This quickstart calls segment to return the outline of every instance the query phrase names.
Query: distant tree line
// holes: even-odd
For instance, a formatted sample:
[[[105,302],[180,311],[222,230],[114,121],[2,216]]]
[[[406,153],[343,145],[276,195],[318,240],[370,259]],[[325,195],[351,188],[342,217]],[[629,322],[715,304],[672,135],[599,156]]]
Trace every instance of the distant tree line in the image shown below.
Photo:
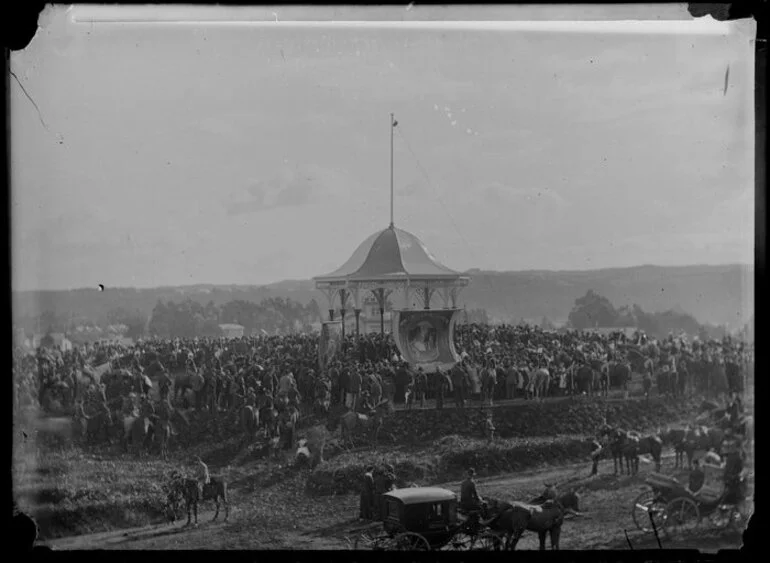
[[[189,299],[180,303],[159,301],[153,310],[148,329],[150,335],[169,338],[180,337],[214,337],[221,335],[220,324],[235,324],[243,326],[246,335],[262,331],[272,334],[276,332],[310,331],[312,324],[320,320],[320,308],[314,299],[307,305],[288,299],[277,297],[263,300],[259,303],[239,300],[229,302],[220,307],[211,302],[205,305]]]
[[[476,324],[490,324],[490,318],[486,309],[478,308],[473,309],[467,309],[460,314],[457,321],[460,324],[468,323],[469,324],[475,323]]]
[[[643,310],[639,305],[625,306],[616,309],[607,298],[589,290],[584,296],[577,299],[569,315],[567,327],[575,329],[608,328],[617,328],[632,327],[643,331],[648,335],[659,338],[664,338],[671,332],[676,333],[683,331],[690,335],[705,338],[721,338],[729,332],[725,327],[700,324],[693,316],[686,313],[672,310],[650,313]]]
[[[276,332],[309,331],[312,324],[318,322],[321,316],[319,306],[314,299],[307,306],[290,299],[276,297],[263,300],[259,303],[241,300],[234,300],[217,307],[213,302],[203,305],[191,299],[178,303],[158,301],[150,316],[138,310],[128,310],[120,307],[111,310],[101,318],[91,319],[72,315],[56,314],[47,310],[35,318],[15,319],[15,325],[23,329],[27,335],[38,334],[64,333],[74,342],[83,342],[118,336],[136,339],[149,335],[169,338],[180,337],[213,337],[221,335],[220,324],[238,324],[243,326],[246,335],[263,330],[272,334]]]

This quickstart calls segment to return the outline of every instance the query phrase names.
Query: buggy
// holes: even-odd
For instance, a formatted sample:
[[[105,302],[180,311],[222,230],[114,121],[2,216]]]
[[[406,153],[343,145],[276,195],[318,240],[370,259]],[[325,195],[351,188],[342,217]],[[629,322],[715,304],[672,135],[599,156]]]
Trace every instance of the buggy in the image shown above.
[[[385,503],[383,529],[378,535],[362,534],[355,542],[354,549],[369,548],[376,550],[493,550],[499,543],[498,535],[487,529],[481,521],[479,513],[459,514],[457,496],[449,490],[436,487],[412,487],[384,493],[381,501]]]
[[[653,472],[645,481],[650,488],[639,495],[634,502],[632,510],[632,518],[638,529],[647,532],[662,529],[669,536],[698,529],[705,516],[714,529],[725,529],[742,517],[740,507],[746,498],[747,476],[743,473],[740,478],[738,489],[735,493],[725,488],[720,492],[704,487],[694,494],[689,491],[675,478]]]

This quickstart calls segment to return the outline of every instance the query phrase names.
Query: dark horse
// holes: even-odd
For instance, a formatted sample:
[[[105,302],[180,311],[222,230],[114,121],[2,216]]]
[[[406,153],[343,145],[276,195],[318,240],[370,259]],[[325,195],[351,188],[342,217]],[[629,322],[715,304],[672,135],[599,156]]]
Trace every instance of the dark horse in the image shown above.
[[[628,399],[628,386],[631,380],[631,367],[629,362],[610,362],[608,366],[609,387],[614,388],[621,388],[624,392],[624,397]]]
[[[510,503],[489,498],[485,516],[492,516],[491,520],[484,522],[490,529],[505,536],[506,540],[504,546],[506,550],[513,550],[526,530],[538,532],[541,552],[546,549],[546,536],[550,535],[552,550],[558,550],[561,529],[566,514],[580,515],[579,508],[579,498],[576,492],[569,492],[541,504],[514,502]],[[498,539],[493,546],[499,550],[500,544]]]
[[[623,462],[624,458],[623,451],[625,432],[618,428],[611,428],[607,427],[600,432],[600,436],[607,437],[609,450],[613,460],[614,473],[618,474],[618,466],[622,474],[623,468]]]
[[[594,390],[594,371],[588,364],[584,364],[580,365],[573,367],[574,372],[572,389],[579,394],[585,393],[590,396],[593,396]]]
[[[392,404],[388,399],[384,399],[369,412],[369,414],[364,414],[340,408],[335,408],[331,410],[327,419],[326,427],[330,432],[334,432],[338,426],[341,428],[341,435],[342,443],[353,446],[353,438],[354,434],[365,434],[376,445],[378,436],[384,420],[387,416],[393,412]]]
[[[662,440],[657,436],[640,436],[636,433],[628,432],[621,437],[621,451],[626,464],[627,474],[632,475],[638,474],[639,468],[639,456],[649,454],[653,459],[655,463],[655,472],[661,472]],[[622,463],[621,465],[621,475],[622,473]]]
[[[191,507],[194,513],[195,523],[198,524],[198,503],[207,500],[214,500],[216,504],[216,511],[212,521],[216,521],[219,515],[220,503],[220,498],[223,502],[225,510],[224,522],[228,521],[229,511],[227,496],[227,484],[223,479],[211,477],[209,483],[204,485],[202,489],[202,495],[199,486],[199,482],[194,479],[185,479],[182,492],[185,501],[188,518],[187,525],[191,525]]]

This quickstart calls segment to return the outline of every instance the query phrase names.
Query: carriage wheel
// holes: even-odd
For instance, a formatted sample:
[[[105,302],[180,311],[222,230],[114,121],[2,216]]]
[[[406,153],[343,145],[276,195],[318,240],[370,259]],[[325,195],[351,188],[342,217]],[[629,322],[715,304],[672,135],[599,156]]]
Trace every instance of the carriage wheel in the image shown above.
[[[470,549],[474,546],[474,542],[476,538],[464,532],[455,534],[443,548],[446,551],[466,551]]]
[[[357,536],[353,544],[353,550],[372,549],[377,549],[379,545],[380,541],[379,537],[372,536],[371,534],[365,532]]]
[[[700,522],[700,512],[698,506],[692,499],[685,497],[680,497],[669,502],[666,506],[664,512],[664,528],[667,534],[671,536],[696,529]]]
[[[472,545],[472,549],[483,551],[501,551],[504,547],[504,539],[494,532],[488,531],[481,534]]]
[[[656,500],[656,495],[654,491],[645,491],[639,495],[633,503],[632,514],[632,518],[637,528],[644,532],[652,532],[653,528],[650,519],[651,514],[656,528],[661,529],[664,521],[662,517],[665,506],[665,503]]]
[[[423,551],[430,551],[430,544],[424,536],[413,532],[406,532],[397,535],[385,544],[385,550]]]
[[[469,535],[464,533],[460,533],[453,536],[448,543],[444,546],[442,550],[449,551],[466,551],[470,549],[473,542],[473,538]]]

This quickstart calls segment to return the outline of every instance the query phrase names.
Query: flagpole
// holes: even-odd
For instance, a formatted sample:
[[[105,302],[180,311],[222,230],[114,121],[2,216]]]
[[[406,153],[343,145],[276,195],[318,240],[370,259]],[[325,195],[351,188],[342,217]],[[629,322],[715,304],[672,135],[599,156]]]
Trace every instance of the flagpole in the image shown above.
[[[394,206],[393,174],[393,163],[394,157],[393,155],[394,151],[393,147],[394,147],[393,131],[395,126],[394,115],[392,112],[390,115],[390,205],[390,227],[393,228],[394,224],[393,210]]]

